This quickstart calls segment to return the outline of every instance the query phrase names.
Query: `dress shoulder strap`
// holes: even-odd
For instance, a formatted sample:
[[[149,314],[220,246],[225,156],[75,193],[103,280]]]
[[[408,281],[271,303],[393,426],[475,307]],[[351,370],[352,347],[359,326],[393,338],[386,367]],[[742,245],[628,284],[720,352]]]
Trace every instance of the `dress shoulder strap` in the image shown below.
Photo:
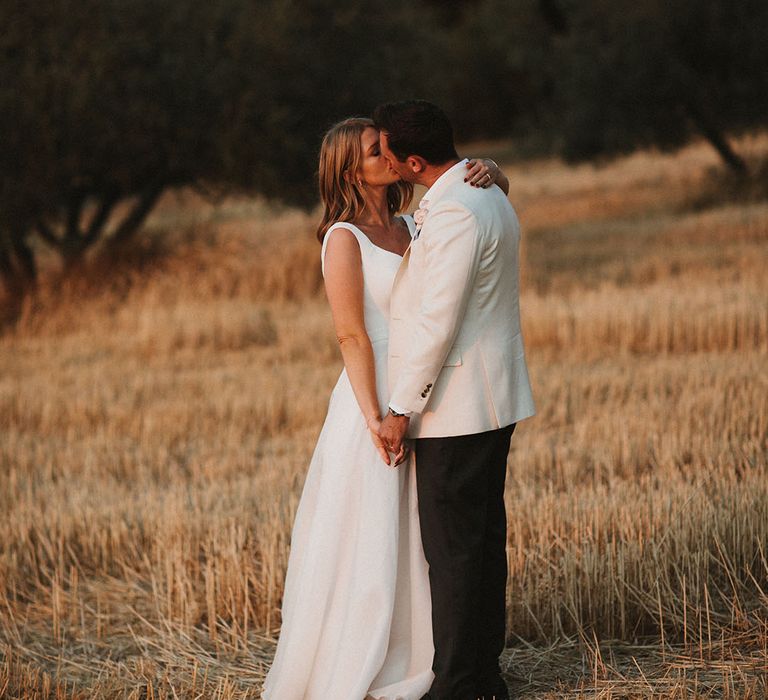
[[[415,226],[415,222],[413,216],[409,214],[402,214],[401,217],[405,222],[408,228],[412,240],[416,231]]]
[[[324,277],[325,255],[329,238],[334,231],[341,228],[351,231],[357,239],[362,251],[363,245],[371,243],[367,236],[357,227],[347,222],[334,222],[328,229],[323,238],[321,250],[321,271]]]

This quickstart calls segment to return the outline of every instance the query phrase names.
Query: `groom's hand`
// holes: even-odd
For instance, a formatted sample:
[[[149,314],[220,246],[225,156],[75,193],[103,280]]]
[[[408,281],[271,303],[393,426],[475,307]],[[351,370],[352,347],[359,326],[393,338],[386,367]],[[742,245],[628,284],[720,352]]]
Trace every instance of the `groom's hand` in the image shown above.
[[[408,416],[394,416],[388,413],[382,421],[379,430],[379,435],[388,450],[396,455],[395,459],[396,463],[402,462],[402,457],[405,453],[404,443],[404,439],[410,420]]]

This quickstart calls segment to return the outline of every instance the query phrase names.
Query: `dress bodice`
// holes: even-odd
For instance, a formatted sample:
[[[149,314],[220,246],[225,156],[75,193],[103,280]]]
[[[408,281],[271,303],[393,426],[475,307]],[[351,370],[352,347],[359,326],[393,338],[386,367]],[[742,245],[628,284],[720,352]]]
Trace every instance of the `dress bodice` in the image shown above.
[[[402,256],[377,246],[356,225],[345,222],[337,222],[330,226],[323,240],[321,255],[321,264],[324,275],[325,250],[330,237],[337,228],[344,228],[354,233],[360,247],[363,272],[364,317],[366,330],[372,343],[388,338],[390,297],[395,275],[402,261]],[[415,234],[415,224],[411,216],[403,215],[411,236]]]

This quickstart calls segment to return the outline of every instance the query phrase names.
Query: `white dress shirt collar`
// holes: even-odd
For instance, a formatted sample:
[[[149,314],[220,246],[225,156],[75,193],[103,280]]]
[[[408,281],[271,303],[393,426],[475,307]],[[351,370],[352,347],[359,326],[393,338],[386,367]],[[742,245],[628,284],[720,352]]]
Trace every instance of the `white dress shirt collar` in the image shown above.
[[[425,208],[426,203],[434,204],[444,192],[447,187],[459,178],[464,176],[468,159],[466,158],[457,163],[441,174],[424,195],[420,203],[420,207]]]

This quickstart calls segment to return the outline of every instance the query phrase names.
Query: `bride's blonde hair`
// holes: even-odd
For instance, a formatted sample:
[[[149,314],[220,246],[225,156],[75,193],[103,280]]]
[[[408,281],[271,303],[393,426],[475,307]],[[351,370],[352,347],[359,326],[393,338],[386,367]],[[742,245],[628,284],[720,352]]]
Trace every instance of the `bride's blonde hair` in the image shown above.
[[[364,188],[358,181],[357,175],[361,168],[363,160],[361,137],[364,130],[369,127],[375,128],[373,120],[360,117],[352,117],[344,120],[332,126],[324,136],[320,150],[318,174],[320,195],[324,208],[322,219],[317,229],[317,238],[321,243],[329,226],[338,221],[352,221],[357,218],[364,208],[365,204]],[[413,185],[399,180],[389,186],[387,192],[388,207],[391,212],[398,213],[410,203],[413,193]]]

